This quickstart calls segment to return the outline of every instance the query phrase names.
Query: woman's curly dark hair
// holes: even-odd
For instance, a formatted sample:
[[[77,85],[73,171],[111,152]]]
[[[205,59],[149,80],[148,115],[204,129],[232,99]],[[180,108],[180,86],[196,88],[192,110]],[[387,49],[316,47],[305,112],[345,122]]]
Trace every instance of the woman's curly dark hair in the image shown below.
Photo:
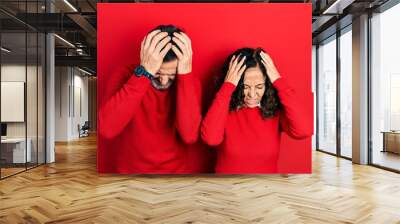
[[[280,101],[278,96],[277,91],[273,86],[267,74],[266,69],[263,64],[261,59],[260,52],[264,50],[260,48],[252,49],[254,48],[242,48],[237,50],[227,58],[223,66],[222,71],[224,75],[220,81],[219,79],[219,87],[222,86],[223,82],[228,71],[231,58],[235,55],[237,58],[240,54],[240,57],[246,56],[245,63],[246,69],[258,66],[265,77],[265,91],[260,103],[261,107],[260,109],[263,118],[270,118],[274,116],[276,112],[280,107]],[[244,73],[231,97],[229,110],[232,111],[237,110],[244,105],[244,101]]]

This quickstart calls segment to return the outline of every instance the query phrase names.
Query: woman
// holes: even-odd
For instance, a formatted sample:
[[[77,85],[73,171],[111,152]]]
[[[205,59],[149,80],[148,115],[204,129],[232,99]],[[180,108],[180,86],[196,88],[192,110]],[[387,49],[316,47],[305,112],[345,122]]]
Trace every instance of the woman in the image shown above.
[[[261,49],[241,48],[228,57],[223,70],[226,75],[224,81],[202,123],[201,130],[201,137],[208,145],[217,146],[217,161],[215,169],[217,173],[276,173],[279,153],[281,131],[285,132],[293,138],[300,139],[311,136],[313,129],[312,114],[306,112],[306,109],[298,99],[295,92],[280,75],[269,55]]]

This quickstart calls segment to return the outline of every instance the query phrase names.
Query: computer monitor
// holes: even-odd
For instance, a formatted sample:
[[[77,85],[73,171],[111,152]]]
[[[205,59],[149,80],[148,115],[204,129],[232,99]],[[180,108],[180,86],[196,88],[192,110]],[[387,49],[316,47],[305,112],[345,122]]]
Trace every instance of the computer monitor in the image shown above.
[[[3,136],[7,136],[7,124],[5,123],[1,123],[1,134],[2,138]]]

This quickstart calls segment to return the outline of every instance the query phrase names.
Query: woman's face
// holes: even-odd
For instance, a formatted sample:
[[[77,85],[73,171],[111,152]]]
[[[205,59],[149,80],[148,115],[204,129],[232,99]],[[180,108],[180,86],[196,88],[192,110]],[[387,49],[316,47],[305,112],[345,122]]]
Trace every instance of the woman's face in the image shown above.
[[[259,66],[255,67],[249,68],[245,71],[244,76],[244,102],[245,106],[252,108],[257,107],[261,101],[265,91],[265,78],[262,72],[259,67]]]

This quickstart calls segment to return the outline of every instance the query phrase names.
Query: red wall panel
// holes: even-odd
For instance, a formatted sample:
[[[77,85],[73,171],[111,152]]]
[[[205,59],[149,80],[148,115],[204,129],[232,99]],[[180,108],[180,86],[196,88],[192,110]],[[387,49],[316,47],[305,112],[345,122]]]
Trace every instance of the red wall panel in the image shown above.
[[[109,77],[117,67],[133,63],[139,63],[140,43],[148,31],[161,24],[173,24],[183,29],[192,40],[193,56],[193,71],[202,81],[204,97],[203,110],[205,112],[212,99],[215,87],[212,81],[214,76],[220,75],[221,66],[228,55],[238,48],[247,47],[262,47],[270,54],[282,76],[286,77],[290,84],[297,90],[305,95],[303,100],[312,114],[311,73],[311,4],[306,4],[228,3],[124,3],[118,4],[98,3],[98,105],[102,105],[102,91]],[[284,135],[282,139],[281,152],[279,164],[281,173],[311,173],[311,138],[303,140],[294,140]],[[114,172],[113,167],[118,166],[113,159],[113,148],[119,145],[110,144],[99,136],[98,141],[98,172]],[[104,128],[99,124],[99,129]]]

